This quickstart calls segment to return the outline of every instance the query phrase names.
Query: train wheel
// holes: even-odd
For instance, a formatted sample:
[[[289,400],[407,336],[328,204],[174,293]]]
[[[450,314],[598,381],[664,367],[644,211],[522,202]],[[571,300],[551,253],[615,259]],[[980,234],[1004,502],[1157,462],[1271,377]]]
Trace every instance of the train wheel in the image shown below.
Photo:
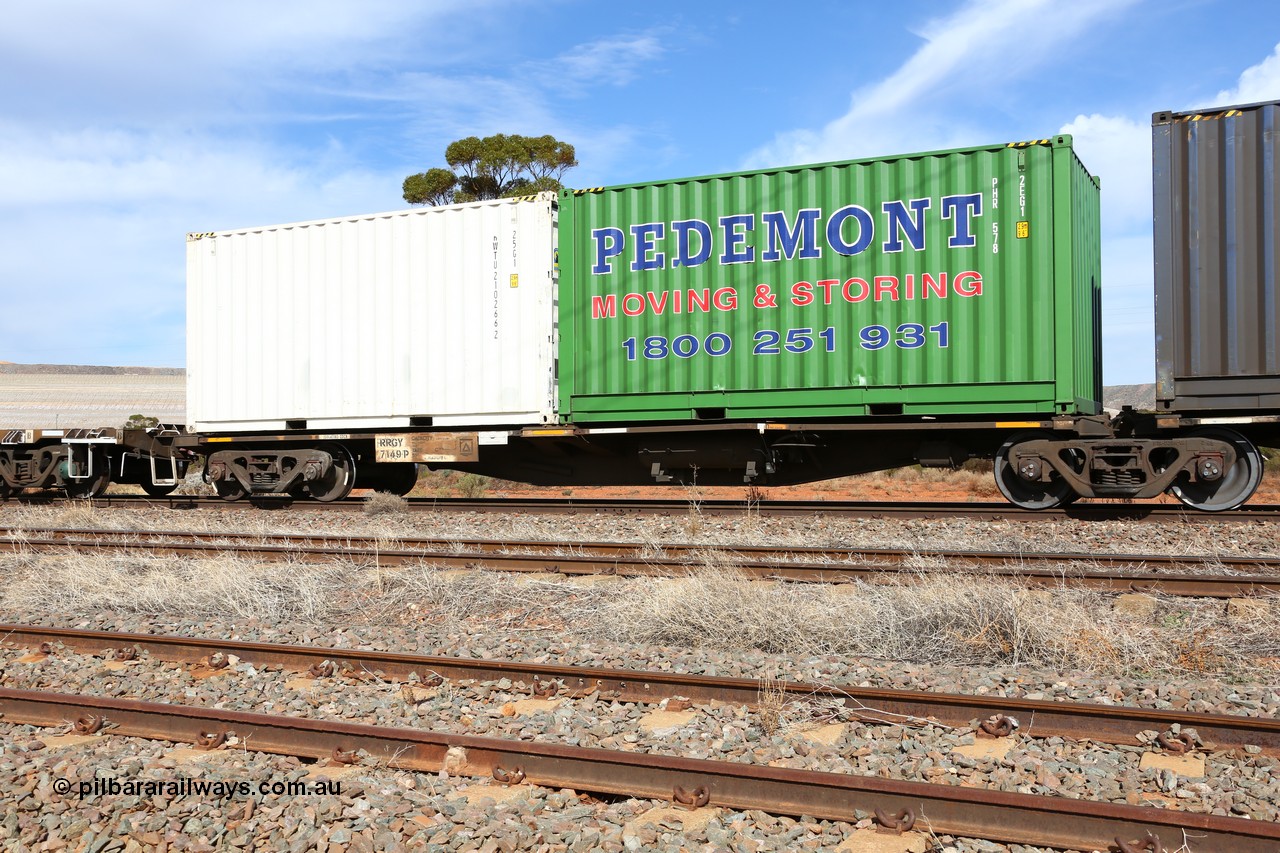
[[[418,465],[414,463],[386,463],[387,469],[390,473],[384,474],[377,488],[381,490],[400,496],[406,496],[415,486],[418,479]]]
[[[1225,511],[1238,507],[1251,497],[1261,482],[1264,463],[1261,454],[1249,440],[1235,431],[1218,428],[1205,428],[1188,433],[1190,437],[1214,439],[1231,444],[1236,453],[1236,462],[1216,480],[1206,480],[1191,482],[1184,472],[1169,490],[1181,503],[1198,510],[1210,512]]]
[[[1028,441],[1052,438],[1048,433],[1022,433],[1009,438],[999,449],[994,459],[994,476],[999,491],[1012,503],[1025,509],[1036,510],[1051,509],[1071,503],[1079,497],[1068,483],[1056,473],[1051,473],[1051,479],[1047,482],[1023,479],[1010,462],[1010,451],[1017,445]]]
[[[234,501],[243,498],[247,493],[246,489],[235,479],[224,479],[213,482],[218,497],[226,501]]]
[[[330,502],[343,499],[349,495],[355,483],[355,463],[347,449],[339,445],[334,445],[324,448],[333,457],[333,463],[329,472],[323,479],[310,482],[308,487],[312,497],[320,502]]]
[[[170,485],[160,485],[145,481],[139,484],[146,495],[157,498],[166,496],[172,493],[178,487],[177,483]]]
[[[105,458],[100,457],[95,460],[95,473],[88,478],[76,480],[66,479],[63,490],[69,499],[86,499],[100,496],[106,491],[111,479],[110,462]],[[65,460],[61,465],[65,466],[69,464]]]

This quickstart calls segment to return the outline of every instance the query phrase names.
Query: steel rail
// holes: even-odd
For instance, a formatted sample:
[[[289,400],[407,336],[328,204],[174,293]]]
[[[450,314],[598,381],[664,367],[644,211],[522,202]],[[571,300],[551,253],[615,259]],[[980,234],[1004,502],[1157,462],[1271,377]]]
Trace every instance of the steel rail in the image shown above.
[[[705,790],[713,806],[852,821],[858,812],[913,810],[933,832],[1058,848],[1102,849],[1119,839],[1159,838],[1168,850],[1182,843],[1184,832],[1193,832],[1205,849],[1252,853],[1274,853],[1280,843],[1280,824],[1153,808],[814,771],[415,730],[127,700],[0,688],[0,712],[6,722],[56,727],[89,715],[105,720],[112,734],[196,744],[214,733],[234,735],[243,748],[319,759],[359,749],[390,767],[435,772],[449,766],[456,775],[516,775],[517,768],[527,782],[541,786],[660,799],[672,798],[676,788]]]
[[[347,534],[216,532],[151,529],[141,530],[43,527],[0,527],[0,540],[120,539],[132,543],[171,540],[197,543],[244,542],[261,545],[378,550],[392,545],[401,550],[445,551],[489,554],[518,552],[527,555],[545,551],[562,551],[569,548],[584,555],[617,557],[643,562],[645,553],[657,549],[667,558],[696,563],[712,551],[726,557],[760,563],[798,562],[800,558],[813,561],[850,562],[853,558],[897,563],[919,558],[943,560],[954,564],[987,566],[1014,563],[1084,563],[1116,567],[1158,567],[1209,566],[1237,571],[1268,569],[1280,574],[1280,557],[1232,557],[1228,556],[1104,553],[902,549],[806,546],[711,546],[688,543],[647,544],[599,541],[496,540],[405,536],[364,536]]]
[[[1261,747],[1267,754],[1280,754],[1280,719],[1013,698],[888,689],[834,686],[672,673],[502,661],[158,635],[0,624],[0,644],[21,646],[60,645],[81,653],[99,654],[106,650],[131,648],[167,662],[196,663],[215,654],[232,655],[255,666],[277,666],[290,671],[305,671],[328,660],[342,670],[402,681],[415,675],[423,682],[435,675],[453,681],[493,681],[505,678],[530,685],[556,682],[568,697],[598,692],[604,698],[648,703],[679,695],[698,703],[719,702],[735,705],[756,705],[767,692],[781,692],[790,701],[839,702],[854,718],[869,722],[920,724],[928,719],[951,727],[963,727],[995,715],[1016,717],[1022,724],[1018,731],[1022,736],[1070,738],[1136,746],[1138,733],[1153,730],[1163,733],[1175,726],[1195,729],[1206,748],[1225,750],[1251,745]]]
[[[699,564],[687,560],[641,557],[500,553],[447,553],[398,548],[323,547],[299,545],[244,545],[192,542],[183,543],[105,541],[92,532],[94,539],[20,538],[0,539],[0,551],[23,553],[72,553],[113,551],[161,556],[219,556],[229,554],[266,561],[325,562],[341,557],[383,567],[425,562],[443,567],[573,575],[682,576],[697,572]],[[1002,577],[1041,587],[1080,587],[1116,592],[1158,592],[1182,596],[1233,598],[1280,593],[1280,575],[1233,575],[1073,570],[1017,564],[974,569],[982,577]],[[845,583],[857,580],[879,582],[891,579],[913,582],[932,573],[966,571],[960,568],[924,570],[904,565],[879,565],[872,563],[778,563],[733,560],[732,567],[746,577],[827,583]]]
[[[750,503],[744,500],[709,499],[692,502],[686,499],[548,498],[408,498],[405,506],[414,511],[451,511],[556,514],[686,515],[692,511],[704,515],[740,515],[753,512],[765,516],[835,516],[859,518],[918,519],[961,517],[979,520],[1014,520],[1031,521],[1069,518],[1085,520],[1174,520],[1197,523],[1280,520],[1280,505],[1246,505],[1234,510],[1210,513],[1196,511],[1178,504],[1152,503],[1102,503],[1080,502],[1062,508],[1033,511],[1005,503],[951,502],[893,502],[766,500]],[[255,497],[233,502],[205,496],[171,496],[156,498],[139,495],[106,495],[91,500],[92,505],[104,507],[155,506],[176,509],[248,509],[328,511],[362,510],[366,503],[361,497],[326,503],[275,496]],[[9,496],[8,502],[22,504],[61,504],[70,500],[48,492]]]

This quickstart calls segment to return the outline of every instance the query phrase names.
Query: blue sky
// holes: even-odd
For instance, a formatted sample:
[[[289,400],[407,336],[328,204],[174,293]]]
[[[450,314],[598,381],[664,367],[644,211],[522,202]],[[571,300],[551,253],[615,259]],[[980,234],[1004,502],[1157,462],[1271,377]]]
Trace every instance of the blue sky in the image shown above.
[[[1267,0],[990,0],[986,2],[654,2],[630,4],[561,0],[223,2],[213,3],[50,1],[8,5],[0,40],[0,361],[181,366],[184,362],[185,233],[400,208],[403,176],[442,163],[444,146],[454,138],[498,132],[551,133],[576,145],[581,166],[568,174],[570,185],[589,186],[1071,134],[1084,163],[1104,180],[1104,380],[1109,384],[1152,382],[1150,113],[1280,98],[1280,13]]]

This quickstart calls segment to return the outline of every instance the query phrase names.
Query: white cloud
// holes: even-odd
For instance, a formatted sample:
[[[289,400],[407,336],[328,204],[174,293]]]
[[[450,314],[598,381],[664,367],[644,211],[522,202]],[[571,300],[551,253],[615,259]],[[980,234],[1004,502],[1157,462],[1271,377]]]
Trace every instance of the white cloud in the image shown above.
[[[608,38],[576,46],[557,58],[548,70],[556,77],[591,84],[606,82],[613,85],[624,85],[635,78],[641,66],[657,59],[664,53],[664,48],[655,33],[638,36],[622,38]]]
[[[1101,178],[1104,383],[1109,384],[1137,384],[1151,382],[1154,375],[1153,286],[1151,224],[1152,210],[1152,168],[1150,125],[1126,116],[1079,115],[1059,131],[1073,136],[1073,148],[1091,173]]]
[[[5,112],[0,118],[0,278],[7,300],[0,322],[5,360],[174,365],[184,361],[184,233],[401,208],[400,183],[407,173],[437,163],[448,140],[473,133],[551,133],[574,142],[596,168],[627,156],[647,130],[596,123],[583,131],[561,117],[552,97],[580,85],[623,84],[664,51],[657,32],[601,38],[564,49],[561,57],[494,66],[488,73],[469,60],[492,8],[509,0],[452,0],[424,5],[381,0],[355,5],[338,0],[286,0],[268,5],[241,0],[201,8],[149,0],[113,7],[83,0],[55,4],[25,4],[8,11],[0,37],[0,85],[5,84]],[[64,335],[33,319],[56,316]]]
[[[0,144],[0,256],[0,281],[4,282],[8,309],[0,314],[0,330],[8,360],[113,364],[180,365],[183,361],[185,233],[329,216],[340,212],[373,211],[399,207],[397,174],[373,174],[354,165],[283,156],[277,147],[197,135],[140,134],[117,130],[93,130],[52,136],[46,149],[7,130]]]
[[[1274,52],[1259,63],[1248,68],[1241,74],[1236,88],[1219,92],[1214,104],[1204,104],[1203,106],[1215,106],[1261,102],[1280,99],[1280,44],[1277,44]]]
[[[929,22],[919,33],[926,42],[886,78],[854,92],[849,110],[819,130],[797,130],[782,134],[747,158],[747,167],[814,162],[949,147],[984,142],[956,108],[959,103],[970,107],[982,92],[996,90],[1016,80],[1026,70],[1052,56],[1054,48],[1076,36],[1103,17],[1123,10],[1133,0],[1081,0],[1065,4],[1046,0],[972,0],[952,15]]]
[[[580,185],[611,184],[620,170],[643,149],[650,164],[659,165],[670,153],[651,129],[631,124],[600,122],[594,110],[583,120],[568,119],[556,95],[578,97],[601,86],[624,86],[667,54],[668,48],[663,42],[664,31],[658,27],[643,34],[603,38],[577,45],[550,59],[525,61],[513,67],[507,77],[488,74],[463,75],[425,70],[402,75],[382,95],[398,102],[411,114],[407,119],[408,135],[421,141],[427,160],[414,158],[407,168],[420,169],[442,163],[443,140],[502,132],[535,135],[550,134],[572,143],[583,166],[572,173],[572,181]]]
[[[1129,236],[1117,235],[1104,221],[1102,251],[1104,384],[1146,384],[1154,381],[1154,317],[1152,239],[1149,218],[1146,227]]]
[[[1149,230],[1152,210],[1152,174],[1151,131],[1148,123],[1135,121],[1127,116],[1080,115],[1061,128],[1061,133],[1073,135],[1073,148],[1090,172],[1101,179],[1102,218],[1104,233],[1132,233],[1136,231]]]

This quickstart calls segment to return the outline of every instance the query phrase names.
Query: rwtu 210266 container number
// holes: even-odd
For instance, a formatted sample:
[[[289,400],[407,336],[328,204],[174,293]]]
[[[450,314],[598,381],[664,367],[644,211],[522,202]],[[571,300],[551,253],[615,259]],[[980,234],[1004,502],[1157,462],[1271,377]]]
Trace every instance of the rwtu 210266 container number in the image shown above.
[[[973,457],[992,458],[999,490],[1019,507],[1048,508],[1086,497],[1148,498],[1167,492],[1200,511],[1231,509],[1250,498],[1262,477],[1260,446],[1280,447],[1280,210],[1280,102],[1153,115],[1157,409],[1105,413],[1101,406],[1100,182],[1079,160],[1068,137],[680,179],[188,235],[188,424],[185,428],[0,431],[0,498],[20,489],[59,488],[76,497],[97,494],[111,481],[138,483],[156,495],[172,489],[193,459],[205,459],[204,476],[226,500],[271,493],[332,502],[363,486],[405,493],[424,463],[544,485],[791,484],[907,465],[953,466]]]

